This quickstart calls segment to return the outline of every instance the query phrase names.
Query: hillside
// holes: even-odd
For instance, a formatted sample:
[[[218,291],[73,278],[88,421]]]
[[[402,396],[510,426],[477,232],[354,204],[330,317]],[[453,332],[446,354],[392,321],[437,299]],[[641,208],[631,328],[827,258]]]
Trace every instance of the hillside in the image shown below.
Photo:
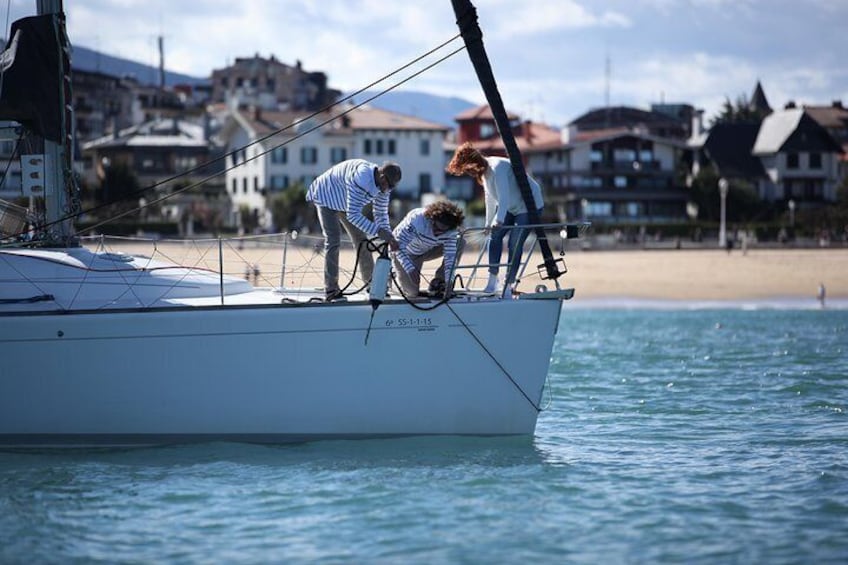
[[[158,84],[158,67],[144,64],[104,54],[88,48],[74,45],[72,59],[72,68],[94,72],[98,72],[119,77],[128,76],[135,77],[141,84]],[[173,86],[177,84],[205,84],[209,82],[209,78],[200,78],[165,70],[165,80],[166,86]]]

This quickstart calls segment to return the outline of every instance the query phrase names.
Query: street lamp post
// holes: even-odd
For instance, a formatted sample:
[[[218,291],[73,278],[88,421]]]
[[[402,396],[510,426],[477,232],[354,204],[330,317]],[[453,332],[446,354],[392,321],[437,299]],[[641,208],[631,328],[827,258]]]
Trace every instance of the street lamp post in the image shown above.
[[[728,181],[724,178],[720,178],[718,184],[720,195],[720,216],[719,239],[719,248],[725,248],[727,243],[726,224],[726,199],[729,187]]]

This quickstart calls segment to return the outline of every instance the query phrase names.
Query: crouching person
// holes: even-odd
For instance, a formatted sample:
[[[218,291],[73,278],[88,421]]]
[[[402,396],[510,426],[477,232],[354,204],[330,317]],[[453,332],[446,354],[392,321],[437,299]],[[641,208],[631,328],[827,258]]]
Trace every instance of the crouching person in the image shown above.
[[[394,270],[404,295],[410,298],[416,297],[420,294],[421,270],[425,261],[442,258],[442,262],[429,286],[430,292],[445,293],[451,291],[445,277],[451,276],[462,246],[462,240],[458,240],[458,230],[464,219],[463,211],[451,202],[439,201],[422,208],[411,210],[393,231],[399,247],[397,251],[392,254]]]

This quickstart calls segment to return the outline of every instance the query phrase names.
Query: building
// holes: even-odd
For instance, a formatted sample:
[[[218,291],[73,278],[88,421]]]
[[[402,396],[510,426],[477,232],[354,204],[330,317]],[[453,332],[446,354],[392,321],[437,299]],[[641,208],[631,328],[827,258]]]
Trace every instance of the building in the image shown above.
[[[844,153],[842,147],[827,131],[802,108],[789,107],[772,113],[765,118],[760,127],[751,153],[760,160],[769,181],[759,195],[767,201],[784,200],[793,200],[800,206],[826,202],[835,202],[839,178],[839,163]]]
[[[457,146],[469,141],[483,154],[489,156],[506,156],[507,152],[502,142],[491,108],[486,104],[462,112],[455,117],[457,124],[456,142],[445,144],[445,153],[446,163],[450,160]],[[519,115],[507,111],[507,116],[517,145],[522,154],[536,147],[543,146],[558,142],[561,132],[545,124],[521,119]],[[472,179],[466,176],[460,177],[446,174],[443,193],[450,199],[468,201],[478,196],[482,196],[482,188]]]
[[[134,80],[125,79],[102,73],[74,69],[72,76],[73,101],[77,140],[83,142],[100,137],[117,129],[123,129],[133,124],[133,109],[135,105]]]
[[[239,105],[251,105],[269,109],[317,110],[335,102],[340,95],[340,91],[328,88],[326,74],[321,72],[309,72],[304,70],[300,61],[294,66],[287,65],[277,60],[273,55],[267,59],[257,54],[249,58],[237,58],[234,64],[212,72],[212,103],[226,102],[237,100]]]
[[[693,132],[693,124],[698,114],[694,107],[688,104],[663,104],[653,104],[650,111],[624,106],[613,106],[593,109],[577,118],[567,125],[570,129],[583,132],[604,131],[618,128],[637,129],[658,138],[663,138],[684,141],[690,138]]]
[[[682,172],[686,169],[687,146],[679,140],[658,137],[640,129],[617,128],[580,131],[573,126],[563,132],[561,139],[543,146],[538,146],[525,151],[529,172],[545,187],[546,213],[556,214],[558,221],[588,220],[603,223],[655,223],[682,222],[686,220],[688,195]]]
[[[378,163],[388,160],[400,162],[404,176],[393,194],[393,212],[398,216],[404,211],[397,208],[405,200],[408,208],[418,202],[422,194],[441,191],[444,174],[444,160],[443,147],[448,131],[444,126],[416,118],[371,107],[337,107],[321,113],[290,111],[270,111],[255,107],[232,109],[220,135],[228,155],[226,165],[226,188],[233,203],[232,226],[239,223],[239,208],[247,207],[262,229],[272,228],[266,195],[298,185],[306,187],[318,176],[333,165],[349,158],[361,158]]]
[[[840,100],[835,100],[828,106],[823,106],[805,105],[804,110],[817,122],[828,131],[832,138],[840,144],[843,152],[840,159],[839,168],[839,178],[842,183],[848,176],[848,109],[845,108]]]
[[[201,219],[208,225],[219,225],[230,216],[229,199],[225,197],[221,174],[223,170],[223,157],[209,138],[208,129],[201,125],[176,118],[161,118],[130,127],[88,142],[82,145],[82,153],[85,164],[84,177],[93,186],[102,186],[108,167],[125,165],[137,178],[140,188],[155,187],[142,195],[147,202],[189,185],[198,184],[197,188],[169,199],[162,206],[162,219],[184,222],[184,235],[190,235],[194,219]],[[104,200],[110,200],[107,193]]]

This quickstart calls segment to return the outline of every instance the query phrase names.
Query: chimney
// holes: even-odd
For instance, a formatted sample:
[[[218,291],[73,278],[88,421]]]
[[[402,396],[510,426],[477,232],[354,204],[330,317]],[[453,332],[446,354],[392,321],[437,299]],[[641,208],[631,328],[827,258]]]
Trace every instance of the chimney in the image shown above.
[[[694,138],[701,135],[704,131],[703,121],[704,109],[696,109],[692,115],[691,132],[690,137]]]

